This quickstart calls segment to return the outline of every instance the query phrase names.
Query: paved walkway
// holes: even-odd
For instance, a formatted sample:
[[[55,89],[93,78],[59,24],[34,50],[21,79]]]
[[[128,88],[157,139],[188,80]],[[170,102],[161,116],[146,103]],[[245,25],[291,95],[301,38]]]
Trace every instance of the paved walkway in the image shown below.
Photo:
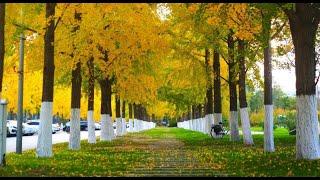
[[[224,176],[223,172],[213,170],[210,166],[205,163],[198,161],[194,154],[194,150],[191,150],[190,147],[185,146],[184,143],[178,140],[173,136],[168,136],[165,138],[152,138],[144,136],[145,137],[131,137],[127,140],[133,141],[137,147],[137,143],[141,144],[147,152],[151,153],[148,157],[148,168],[145,163],[141,164],[136,164],[130,171],[126,173],[126,176]]]

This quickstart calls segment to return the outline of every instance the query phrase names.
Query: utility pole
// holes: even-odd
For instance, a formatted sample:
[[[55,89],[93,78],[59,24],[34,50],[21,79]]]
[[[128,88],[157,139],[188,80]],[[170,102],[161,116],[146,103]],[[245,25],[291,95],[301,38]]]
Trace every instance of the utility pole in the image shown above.
[[[6,147],[7,129],[7,110],[6,112],[8,102],[4,101],[6,100],[0,99],[0,167],[6,166],[5,153],[6,155]]]
[[[22,125],[23,119],[23,80],[24,76],[23,72],[24,68],[24,39],[25,41],[24,35],[25,34],[21,33],[20,38],[20,51],[19,68],[18,75],[19,73],[18,92],[18,103],[17,122],[17,128],[16,147],[16,153],[21,154],[22,152],[22,134],[23,129]]]
[[[22,152],[22,136],[23,128],[22,124],[23,120],[23,80],[24,60],[24,41],[26,40],[24,36],[24,31],[27,30],[38,34],[38,32],[37,31],[23,25],[21,25],[17,23],[13,23],[13,25],[17,26],[17,27],[22,29],[20,36],[20,52],[19,69],[18,73],[19,73],[18,92],[18,103],[17,122],[17,127],[16,146],[16,153],[21,154]]]

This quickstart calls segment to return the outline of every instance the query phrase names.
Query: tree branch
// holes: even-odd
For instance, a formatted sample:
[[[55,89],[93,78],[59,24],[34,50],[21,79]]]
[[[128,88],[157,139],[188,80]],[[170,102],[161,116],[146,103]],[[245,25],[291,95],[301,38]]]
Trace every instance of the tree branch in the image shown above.
[[[226,59],[225,56],[222,54],[219,55],[221,55],[223,60],[228,64],[226,65],[230,65],[231,64],[227,61],[227,57]]]
[[[26,26],[18,24],[14,22],[12,24],[23,29],[23,30],[27,30],[31,31],[35,33],[39,33],[37,31]]]
[[[65,8],[61,15],[58,19],[54,27],[54,32],[56,28],[63,16],[66,10],[69,6],[71,4],[68,3]]]
[[[275,32],[276,33],[271,36],[271,41],[273,39],[280,33],[287,23],[287,21],[285,21],[281,27]]]
[[[224,80],[229,84],[231,82],[229,81],[220,75],[219,76],[220,78]]]

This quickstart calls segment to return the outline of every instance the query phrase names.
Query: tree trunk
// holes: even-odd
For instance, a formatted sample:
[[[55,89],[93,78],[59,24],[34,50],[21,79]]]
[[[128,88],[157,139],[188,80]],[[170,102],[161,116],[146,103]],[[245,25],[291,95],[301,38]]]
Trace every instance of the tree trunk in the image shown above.
[[[241,121],[243,136],[244,144],[247,145],[252,145],[254,144],[253,139],[251,133],[250,127],[250,123],[249,116],[247,108],[246,91],[246,86],[245,82],[246,74],[245,57],[244,53],[245,45],[243,40],[239,40],[238,42],[239,64],[239,71],[240,69],[239,76],[239,95],[240,111]]]
[[[129,108],[128,106],[129,110],[129,132],[133,132],[133,124],[134,120],[132,114],[133,116],[132,111],[132,107],[133,109],[132,103],[129,103]]]
[[[228,37],[228,50],[229,60],[228,64],[229,72],[229,80],[228,78],[229,84],[229,92],[230,112],[230,119],[229,124],[230,122],[230,140],[233,141],[239,141],[240,139],[238,127],[238,121],[237,104],[237,100],[236,81],[236,63],[234,60],[234,42],[233,38],[231,34],[229,34]]]
[[[95,83],[94,74],[94,70],[93,57],[91,57],[87,63],[89,72],[89,76],[88,95],[88,110],[87,114],[88,128],[88,143],[96,143],[95,129],[94,112],[94,81]]]
[[[273,127],[273,112],[272,91],[272,72],[271,55],[270,36],[271,22],[271,18],[267,16],[267,13],[262,20],[262,24],[265,24],[264,28],[262,29],[263,33],[266,37],[265,39],[264,50],[264,106],[265,110],[264,123],[264,151],[267,152],[274,152],[275,150],[274,144]]]
[[[1,23],[0,30],[0,100],[2,97],[2,92],[3,72],[4,64],[5,46],[4,35],[5,17],[5,3],[0,3],[0,25]]]
[[[207,82],[206,101],[206,108],[205,112],[206,112],[204,120],[204,125],[203,132],[209,134],[211,125],[212,124],[214,123],[213,114],[213,101],[212,82],[212,70],[210,66],[209,65],[210,58],[210,53],[208,49],[206,49],[205,52],[205,60],[207,76]]]
[[[100,140],[103,141],[111,141],[114,137],[114,132],[112,123],[111,118],[112,114],[111,109],[111,83],[108,77],[104,79],[99,81],[99,82],[101,89],[101,131]]]
[[[215,49],[214,52],[213,63],[214,81],[214,117],[214,124],[218,124],[220,121],[222,124],[222,111],[221,106],[222,108],[221,97],[221,89],[220,72],[220,61],[219,54]]]
[[[81,80],[82,82],[81,73],[81,65],[79,61],[76,65],[76,69],[72,70],[72,83],[71,102],[71,107],[70,126],[69,146],[69,149],[75,150],[79,150],[80,148],[80,109],[81,89]]]
[[[288,13],[290,28],[295,50],[295,62],[296,84],[297,108],[296,131],[296,159],[319,159],[320,155],[319,138],[317,128],[318,119],[317,112],[317,107],[315,87],[316,87],[315,80],[316,63],[315,56],[315,42],[316,34],[320,18],[320,10],[306,3],[295,3],[295,11],[291,11]]]
[[[122,126],[121,111],[121,101],[119,96],[117,94],[116,96],[116,132],[117,136],[121,136],[122,134]]]
[[[50,157],[53,155],[52,150],[52,120],[53,96],[54,74],[54,68],[55,70],[54,61],[54,19],[51,19],[46,29],[44,39],[44,61],[43,80],[42,101],[40,115],[40,123],[38,139],[36,152],[38,157]],[[55,16],[55,9],[56,3],[46,3],[46,19],[48,20],[50,17]]]
[[[123,99],[122,108],[122,134],[126,134],[126,126],[125,111],[126,103]]]
[[[135,103],[133,103],[133,117],[134,115],[133,124],[133,131],[136,132],[138,131],[137,127],[138,125],[138,123],[137,119],[138,121],[137,107]]]
[[[76,63],[76,69],[72,69],[72,82],[71,103],[71,107],[70,126],[69,147],[69,149],[74,150],[79,150],[80,148],[80,109],[81,89],[81,80],[82,82],[81,73],[81,65],[80,61],[78,60],[79,62]],[[76,21],[80,21],[81,19],[81,13],[79,13],[75,12],[75,16],[74,16]],[[79,25],[78,25],[73,28],[73,32],[75,32],[79,29]]]

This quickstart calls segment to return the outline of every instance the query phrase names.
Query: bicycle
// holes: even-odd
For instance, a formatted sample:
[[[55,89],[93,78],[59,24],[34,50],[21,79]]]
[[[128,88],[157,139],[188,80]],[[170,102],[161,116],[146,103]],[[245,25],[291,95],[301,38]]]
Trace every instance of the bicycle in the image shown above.
[[[221,123],[214,125],[213,123],[211,126],[210,134],[212,138],[216,138],[218,135],[218,137],[221,136],[221,139],[225,134],[226,136],[229,132],[230,131],[222,126],[224,125],[220,122]]]

